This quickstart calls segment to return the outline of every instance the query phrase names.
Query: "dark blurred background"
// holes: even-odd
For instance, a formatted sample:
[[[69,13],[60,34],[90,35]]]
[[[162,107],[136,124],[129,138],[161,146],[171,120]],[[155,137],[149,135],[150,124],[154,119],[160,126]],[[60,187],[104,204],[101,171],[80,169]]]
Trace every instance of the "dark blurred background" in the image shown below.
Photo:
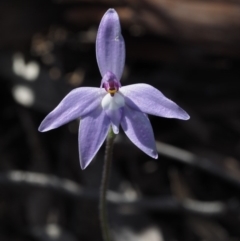
[[[192,118],[188,121],[150,117],[156,139],[159,156],[158,160],[151,159],[134,146],[122,132],[117,136],[114,152],[109,197],[109,214],[110,224],[115,241],[229,241],[240,241],[240,82],[240,0],[234,0],[97,0],[0,0],[0,7],[0,116],[0,241],[78,241],[102,240],[98,217],[98,193],[103,163],[104,147],[102,147],[94,160],[86,170],[82,171],[79,164],[77,135],[79,122],[75,121],[48,133],[40,133],[36,130],[43,119],[71,89],[81,86],[99,86],[101,79],[95,56],[95,41],[97,28],[101,18],[108,8],[115,8],[121,18],[122,30],[126,45],[126,65],[121,84],[125,85],[142,82],[151,84],[157,88],[187,111]]]

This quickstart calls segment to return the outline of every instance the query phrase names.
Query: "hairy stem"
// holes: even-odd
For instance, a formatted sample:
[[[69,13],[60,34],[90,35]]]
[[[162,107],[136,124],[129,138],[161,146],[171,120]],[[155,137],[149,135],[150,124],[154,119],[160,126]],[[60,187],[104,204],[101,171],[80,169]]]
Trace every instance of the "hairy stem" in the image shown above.
[[[104,241],[109,241],[111,240],[110,235],[108,223],[107,213],[106,200],[106,196],[109,182],[111,167],[112,156],[114,139],[115,139],[115,135],[112,130],[112,128],[110,128],[107,139],[106,146],[105,154],[103,171],[102,176],[100,191],[100,197],[99,210],[100,220],[103,238]]]

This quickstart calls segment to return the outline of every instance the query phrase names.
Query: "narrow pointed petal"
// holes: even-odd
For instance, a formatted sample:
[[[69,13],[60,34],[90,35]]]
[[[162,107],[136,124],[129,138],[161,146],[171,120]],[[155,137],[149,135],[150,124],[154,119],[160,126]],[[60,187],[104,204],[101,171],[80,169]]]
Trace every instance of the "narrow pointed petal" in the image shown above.
[[[53,111],[46,116],[39,127],[39,131],[44,132],[49,130],[54,129],[75,119],[87,114],[99,106],[101,102],[101,94],[99,88],[85,87],[80,87],[82,88],[77,88],[71,91],[60,103]]]
[[[146,114],[143,113],[132,109],[126,106],[125,105],[124,110],[123,118],[121,124],[121,125],[124,131],[130,140],[140,149],[148,155],[156,159],[158,158],[154,136],[151,124]]]
[[[121,78],[124,67],[125,59],[125,45],[124,40],[121,34],[121,28],[117,12],[113,9],[109,9],[104,15],[100,23],[97,35],[96,44],[96,52],[97,60],[100,72],[102,77],[109,71],[113,73],[119,81]]]
[[[181,108],[175,103],[167,98],[158,90],[150,85],[146,84],[135,84],[133,85],[125,86],[120,89],[121,93],[125,96],[125,101],[127,105],[136,110],[149,114],[169,118],[175,118],[184,120],[188,120],[190,118],[188,114]]]
[[[110,124],[110,121],[107,115],[103,111],[101,106],[100,106],[88,115],[82,118],[80,122],[79,135],[79,146],[80,164],[82,169],[85,169],[90,163],[102,145],[107,136]]]

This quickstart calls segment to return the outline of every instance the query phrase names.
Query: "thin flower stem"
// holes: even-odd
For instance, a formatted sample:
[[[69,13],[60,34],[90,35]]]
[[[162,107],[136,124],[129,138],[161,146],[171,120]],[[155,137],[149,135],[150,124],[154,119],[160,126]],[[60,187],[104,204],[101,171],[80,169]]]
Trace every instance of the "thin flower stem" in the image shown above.
[[[102,231],[103,239],[105,241],[109,241],[111,240],[110,235],[108,223],[107,213],[106,200],[106,196],[110,177],[111,165],[113,148],[114,138],[115,140],[115,135],[112,130],[112,128],[110,128],[107,139],[106,146],[104,162],[101,185],[100,190],[100,199],[99,208],[100,222]]]

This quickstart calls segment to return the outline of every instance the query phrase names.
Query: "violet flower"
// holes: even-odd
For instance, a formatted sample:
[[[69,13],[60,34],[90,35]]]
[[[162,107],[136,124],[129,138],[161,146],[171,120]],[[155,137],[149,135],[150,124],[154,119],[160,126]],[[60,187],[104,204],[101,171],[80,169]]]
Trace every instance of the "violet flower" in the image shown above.
[[[135,84],[122,87],[120,81],[124,67],[125,59],[125,47],[124,40],[121,34],[121,29],[118,15],[114,9],[109,9],[105,14],[101,20],[97,35],[96,44],[96,51],[97,61],[102,78],[100,88],[88,87],[83,87],[77,88],[71,91],[50,114],[48,114],[39,127],[39,131],[44,132],[56,128],[77,118],[81,118],[79,132],[79,151],[81,168],[84,169],[89,165],[106,138],[111,126],[114,133],[118,134],[120,125],[127,136],[135,145],[148,155],[154,158],[158,158],[153,131],[149,120],[146,114],[169,118],[175,118],[185,120],[189,119],[189,115],[177,105],[166,97],[157,89],[147,84]]]

